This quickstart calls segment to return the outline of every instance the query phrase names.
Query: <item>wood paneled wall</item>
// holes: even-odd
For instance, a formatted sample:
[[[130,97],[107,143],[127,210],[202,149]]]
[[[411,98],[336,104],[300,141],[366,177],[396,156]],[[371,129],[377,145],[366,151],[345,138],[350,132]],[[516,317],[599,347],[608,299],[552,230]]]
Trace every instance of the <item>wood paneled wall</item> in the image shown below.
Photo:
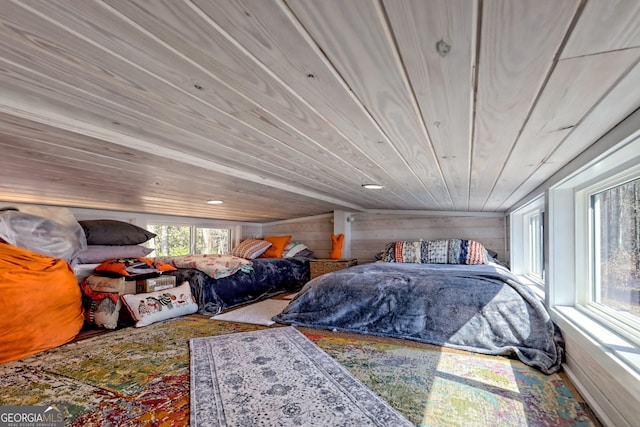
[[[398,240],[422,239],[459,238],[473,239],[482,243],[488,248],[497,252],[500,260],[505,261],[509,259],[505,229],[505,217],[501,214],[471,214],[467,215],[455,214],[448,215],[437,212],[433,213],[426,212],[414,214],[390,213],[351,213],[351,258],[357,258],[360,264],[374,261],[376,254],[384,249],[387,243]],[[331,235],[334,231],[333,214],[317,216],[264,224],[262,228],[262,236],[273,235],[291,235],[293,240],[299,240],[314,251],[314,256],[321,258],[328,257],[331,246]]]
[[[390,211],[386,213],[350,213],[351,221],[342,225],[351,228],[351,258],[357,258],[359,263],[372,262],[378,252],[382,251],[387,243],[398,240],[453,238],[464,238],[476,240],[482,243],[488,248],[497,252],[500,260],[508,262],[509,258],[508,245],[508,237],[505,225],[506,218],[500,214],[469,214],[433,212],[421,212],[409,214]],[[232,246],[244,239],[272,235],[291,235],[293,240],[302,242],[314,252],[316,258],[328,258],[331,248],[331,236],[334,231],[334,214],[332,213],[262,224],[258,223],[219,221],[191,218],[86,209],[71,208],[71,212],[79,219],[95,219],[100,218],[115,219],[133,223],[144,228],[148,222],[176,223],[183,225],[195,224],[202,226],[235,228],[236,240]]]
[[[333,232],[333,214],[326,214],[322,215],[314,216],[292,220],[274,222],[262,225],[262,236],[275,235],[291,235],[293,241],[299,241],[305,244],[310,250],[314,251],[314,256],[318,258],[327,258],[331,249],[331,236]]]
[[[238,242],[244,240],[248,238],[252,238],[261,236],[262,228],[261,224],[255,223],[244,223],[241,227],[240,235],[238,241]]]

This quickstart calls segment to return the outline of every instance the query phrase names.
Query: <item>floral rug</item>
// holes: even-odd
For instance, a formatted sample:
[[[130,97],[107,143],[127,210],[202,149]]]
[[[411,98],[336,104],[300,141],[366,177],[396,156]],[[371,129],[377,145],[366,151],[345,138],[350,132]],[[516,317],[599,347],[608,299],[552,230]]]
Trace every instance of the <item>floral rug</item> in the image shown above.
[[[191,315],[139,328],[130,328],[114,331],[43,352],[20,360],[0,365],[0,406],[17,405],[53,405],[64,410],[67,426],[189,426],[190,375],[189,364],[189,339],[258,330],[266,327],[256,325],[209,320],[207,316]],[[412,423],[423,426],[600,426],[562,373],[547,376],[515,360],[358,335],[349,335],[299,328],[303,333]]]
[[[223,427],[232,426],[324,427],[328,426],[389,427],[409,427],[413,425],[294,327],[284,327],[264,330],[193,339],[190,341],[191,357],[191,387],[190,418],[191,426]]]

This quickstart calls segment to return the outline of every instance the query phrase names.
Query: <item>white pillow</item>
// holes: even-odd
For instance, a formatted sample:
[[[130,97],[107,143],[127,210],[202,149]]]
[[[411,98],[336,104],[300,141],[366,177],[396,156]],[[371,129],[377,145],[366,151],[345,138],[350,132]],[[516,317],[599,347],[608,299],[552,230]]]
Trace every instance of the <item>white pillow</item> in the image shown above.
[[[309,248],[301,242],[295,241],[290,243],[289,244],[285,249],[283,256],[283,258],[293,257],[302,251]]]
[[[159,321],[194,313],[198,311],[198,306],[191,292],[189,282],[185,282],[178,287],[150,293],[126,294],[121,296],[122,300],[125,304],[136,322],[135,327],[143,327]]]

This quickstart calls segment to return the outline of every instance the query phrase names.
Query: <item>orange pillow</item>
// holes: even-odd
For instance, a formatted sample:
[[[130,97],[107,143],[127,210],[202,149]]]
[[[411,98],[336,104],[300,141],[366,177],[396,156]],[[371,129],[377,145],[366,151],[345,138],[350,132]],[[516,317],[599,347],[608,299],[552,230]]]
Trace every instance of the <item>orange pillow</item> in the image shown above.
[[[177,269],[171,265],[147,258],[137,257],[132,257],[128,258],[119,258],[108,260],[104,262],[95,268],[95,271],[106,273],[111,273],[120,276],[133,276],[147,274],[155,274],[167,271],[175,271]]]
[[[260,257],[263,258],[281,258],[285,248],[289,243],[291,239],[291,235],[284,236],[267,236],[262,239],[269,242],[272,244]]]

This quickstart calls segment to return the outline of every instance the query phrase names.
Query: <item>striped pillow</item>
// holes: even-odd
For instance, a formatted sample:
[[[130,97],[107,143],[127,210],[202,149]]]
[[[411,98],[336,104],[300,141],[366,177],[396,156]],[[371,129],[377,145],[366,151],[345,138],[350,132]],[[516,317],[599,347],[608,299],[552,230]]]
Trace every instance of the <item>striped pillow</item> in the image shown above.
[[[304,250],[308,250],[307,246],[302,243],[297,241],[294,241],[289,243],[286,247],[282,256],[284,258],[292,257],[297,255]]]
[[[270,242],[260,239],[246,239],[238,245],[231,251],[231,255],[247,259],[254,259],[265,252],[268,248],[272,246]]]

